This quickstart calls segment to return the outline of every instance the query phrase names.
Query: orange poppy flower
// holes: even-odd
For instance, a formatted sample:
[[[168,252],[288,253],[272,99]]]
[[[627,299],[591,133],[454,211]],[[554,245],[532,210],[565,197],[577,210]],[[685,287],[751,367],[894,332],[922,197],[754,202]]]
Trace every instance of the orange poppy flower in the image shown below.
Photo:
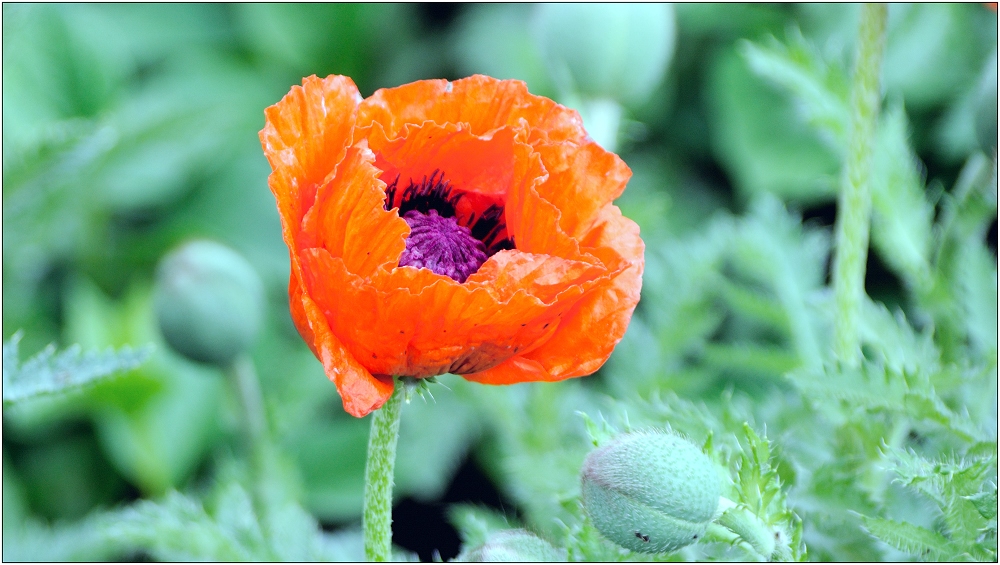
[[[632,172],[620,159],[588,138],[578,114],[546,98],[530,95],[524,82],[476,76],[456,81],[428,80],[379,91],[363,100],[350,77],[308,77],[266,112],[266,124],[259,136],[273,171],[268,182],[275,195],[291,259],[290,306],[294,323],[338,389],[346,411],[359,418],[380,407],[392,393],[392,375],[422,378],[450,372],[476,382],[492,384],[559,380],[591,374],[603,364],[622,337],[639,298],[644,248],[637,226],[610,203],[622,192]]]

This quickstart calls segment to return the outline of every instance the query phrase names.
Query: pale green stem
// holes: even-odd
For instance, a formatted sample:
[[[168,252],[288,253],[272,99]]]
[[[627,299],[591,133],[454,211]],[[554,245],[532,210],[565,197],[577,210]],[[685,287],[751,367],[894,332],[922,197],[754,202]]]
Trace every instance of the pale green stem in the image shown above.
[[[281,493],[275,490],[279,482],[274,480],[273,454],[261,390],[255,366],[249,355],[242,353],[228,366],[226,371],[235,389],[241,410],[243,438],[249,462],[250,480],[249,488],[253,510],[259,520],[263,521],[275,505]]]
[[[263,512],[266,505],[269,470],[269,443],[266,416],[258,377],[252,360],[247,354],[241,354],[232,363],[227,370],[236,390],[242,413],[246,447],[249,455],[253,480],[254,503],[258,512]]]
[[[402,403],[405,385],[397,379],[394,383],[394,392],[381,408],[372,414],[372,420],[365,473],[365,483],[363,521],[363,530],[365,554],[369,561],[382,562],[391,560],[392,520],[392,498],[394,469]]]
[[[237,390],[245,421],[245,429],[248,444],[251,450],[255,452],[259,451],[267,429],[266,419],[259,382],[252,359],[247,354],[241,354],[235,359],[230,367],[229,372]]]
[[[836,225],[836,246],[833,264],[833,283],[837,314],[835,324],[834,351],[838,358],[849,366],[859,366],[861,357],[858,324],[864,297],[864,282],[869,240],[871,209],[870,183],[875,132],[881,97],[879,80],[884,49],[887,9],[884,4],[866,4],[862,7],[851,98],[851,125],[848,154],[843,176],[843,185],[839,195]]]

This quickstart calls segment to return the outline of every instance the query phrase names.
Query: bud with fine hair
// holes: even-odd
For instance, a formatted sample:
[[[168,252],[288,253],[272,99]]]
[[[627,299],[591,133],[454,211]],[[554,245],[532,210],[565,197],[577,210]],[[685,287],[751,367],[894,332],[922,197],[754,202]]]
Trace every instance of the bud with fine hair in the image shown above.
[[[250,347],[258,334],[263,316],[264,300],[263,286],[255,270],[241,255],[221,244],[205,240],[197,240],[184,244],[163,258],[157,269],[154,300],[155,310],[161,331],[168,344],[176,351],[195,361],[223,366],[229,365],[237,355]]]
[[[562,562],[567,560],[566,551],[555,548],[550,543],[523,529],[516,529],[497,532],[491,535],[484,544],[468,552],[464,552],[457,557],[455,561],[464,562]]]
[[[588,455],[582,468],[582,496],[587,512],[596,528],[607,538],[625,548],[641,553],[662,553],[676,550],[697,541],[704,533],[713,517],[721,496],[721,482],[715,466],[703,452],[689,441],[675,434],[658,431],[624,433]]]

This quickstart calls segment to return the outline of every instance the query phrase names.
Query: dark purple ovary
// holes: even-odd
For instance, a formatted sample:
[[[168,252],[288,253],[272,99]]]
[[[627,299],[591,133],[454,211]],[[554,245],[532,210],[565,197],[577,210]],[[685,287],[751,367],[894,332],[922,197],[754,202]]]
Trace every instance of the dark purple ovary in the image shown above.
[[[408,266],[428,268],[435,273],[447,276],[463,284],[488,258],[485,246],[482,241],[472,236],[469,228],[459,225],[455,217],[442,217],[436,210],[430,209],[426,215],[416,210],[409,210],[402,216],[412,230],[406,241],[406,247],[400,259],[399,266]]]

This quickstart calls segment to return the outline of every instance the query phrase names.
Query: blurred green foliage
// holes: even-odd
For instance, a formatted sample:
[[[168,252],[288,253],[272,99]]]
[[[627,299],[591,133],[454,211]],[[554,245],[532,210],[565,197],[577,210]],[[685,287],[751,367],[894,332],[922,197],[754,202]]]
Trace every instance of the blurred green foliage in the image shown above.
[[[382,4],[3,4],[3,556],[5,560],[152,558],[167,560],[355,560],[362,556],[359,530],[368,422],[344,414],[335,390],[293,327],[287,308],[288,260],[257,134],[263,113],[305,75],[349,74],[364,94],[413,80],[480,73],[525,80],[531,90],[582,110],[586,125],[631,166],[634,176],[618,204],[641,228],[647,251],[642,299],[624,340],[599,375],[560,383],[486,387],[446,375],[403,408],[395,493],[431,503],[442,498],[463,460],[470,455],[517,510],[506,515],[478,505],[454,505],[449,513],[468,550],[500,530],[526,527],[578,560],[643,560],[599,536],[579,504],[579,466],[595,444],[621,431],[668,426],[704,447],[726,478],[725,494],[778,534],[779,558],[825,560],[996,559],[997,316],[996,13],[979,4],[891,5],[883,78],[884,102],[874,157],[872,250],[862,332],[865,361],[859,370],[843,368],[830,352],[834,310],[828,285],[833,209],[847,137],[850,74],[859,12],[856,5],[694,5],[643,7],[646,17],[605,5],[606,17],[573,8],[509,4],[434,6]],[[172,249],[196,237],[218,240],[243,254],[264,281],[267,307],[261,335],[250,353],[260,378],[270,448],[255,457],[243,446],[240,398],[222,370],[185,360],[166,345],[153,318],[152,283],[157,262]],[[706,540],[659,559],[752,559],[755,541],[717,531]],[[558,49],[607,55],[568,61]],[[600,33],[572,33],[573,26],[595,26]]]

